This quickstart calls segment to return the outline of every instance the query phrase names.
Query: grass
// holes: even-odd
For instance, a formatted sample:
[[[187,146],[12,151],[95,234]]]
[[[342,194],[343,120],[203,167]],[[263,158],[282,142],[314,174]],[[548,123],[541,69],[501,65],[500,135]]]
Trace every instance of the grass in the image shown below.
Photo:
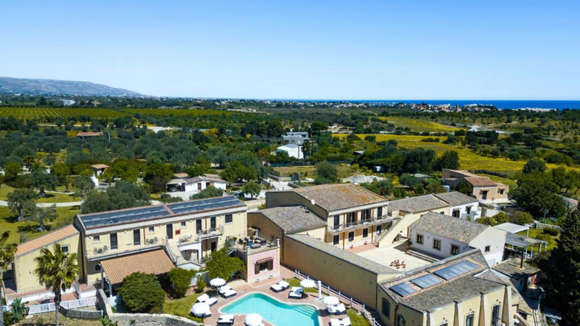
[[[165,313],[187,318],[194,321],[203,322],[203,319],[195,317],[190,315],[190,310],[192,306],[196,301],[198,296],[203,293],[195,293],[193,294],[182,298],[176,299],[166,298],[166,299],[163,305],[163,312]]]
[[[396,126],[396,127],[407,128],[411,131],[418,132],[453,132],[460,129],[455,127],[449,126],[439,123],[422,119],[398,116],[391,116],[387,117],[381,117],[380,119],[392,124]]]
[[[38,198],[37,203],[54,203],[69,202],[80,201],[81,198],[73,195],[69,195],[61,193],[56,192],[46,191],[46,197]],[[7,200],[7,197],[10,192],[14,191],[14,188],[4,184],[0,184],[0,200]]]
[[[55,315],[52,311],[51,313],[46,313],[34,315],[22,321],[15,325],[29,326],[27,325],[47,326],[51,325],[51,326],[55,325]],[[59,323],[64,325],[87,326],[101,326],[100,320],[84,320],[67,318],[61,314],[59,316]]]
[[[38,120],[53,119],[59,117],[67,118],[68,117],[75,117],[88,116],[94,118],[115,118],[130,115],[128,114],[117,110],[100,108],[53,108],[9,107],[0,108],[0,117],[12,117],[24,120]]]
[[[546,248],[548,251],[553,249],[557,246],[557,242],[555,241],[559,238],[559,234],[558,236],[554,236],[543,232],[543,229],[535,228],[530,228],[528,237],[541,240],[548,241],[548,244]],[[524,232],[520,232],[519,234],[523,236],[527,236],[525,230]],[[537,248],[533,247],[535,248],[531,249],[535,252],[537,252]]]
[[[356,326],[370,326],[370,324],[366,318],[361,314],[359,314],[356,310],[352,309],[347,309],[347,314],[350,319],[351,323],[351,325]]]
[[[277,172],[281,174],[279,175],[285,177],[289,177],[295,173],[300,173],[302,177],[316,178],[317,174],[315,166],[311,165],[305,166],[296,166],[276,167],[272,168]],[[342,164],[337,166],[337,169],[339,177],[342,178],[352,175],[354,171],[351,167]]]
[[[284,280],[289,283],[290,287],[300,287],[300,280],[297,278],[292,278]],[[304,288],[304,292],[313,293],[318,293],[318,289],[315,287],[313,288]]]
[[[19,231],[19,227],[29,225],[34,222],[24,221],[18,222],[13,214],[8,207],[0,206],[0,230],[11,232],[7,243],[14,243],[18,244],[20,241],[20,234],[24,240],[29,240],[50,232],[50,231],[39,232]],[[56,219],[49,224],[49,225],[52,230],[57,229],[72,223],[74,217],[79,211],[78,207],[56,207],[57,216]]]

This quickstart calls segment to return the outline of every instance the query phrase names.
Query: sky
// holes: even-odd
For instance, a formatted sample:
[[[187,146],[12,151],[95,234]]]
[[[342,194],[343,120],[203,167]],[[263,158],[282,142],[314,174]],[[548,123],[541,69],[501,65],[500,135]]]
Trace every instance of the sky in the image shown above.
[[[580,99],[580,1],[464,1],[370,1],[275,1],[193,1],[121,1],[37,1],[19,0],[0,2],[0,76],[90,81],[157,96],[299,99]]]

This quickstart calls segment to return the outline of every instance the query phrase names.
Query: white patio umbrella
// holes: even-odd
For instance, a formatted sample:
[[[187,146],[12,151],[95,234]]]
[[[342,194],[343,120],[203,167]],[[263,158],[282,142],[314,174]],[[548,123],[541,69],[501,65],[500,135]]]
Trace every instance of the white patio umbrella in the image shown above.
[[[327,305],[336,305],[340,302],[338,298],[334,296],[326,296],[325,298],[324,296],[323,302]]]
[[[316,286],[316,282],[313,280],[309,279],[305,279],[300,282],[300,285],[305,288],[315,288]]]
[[[258,326],[263,325],[262,321],[262,317],[258,314],[252,313],[254,314],[248,314],[245,319],[245,324],[248,326]]]
[[[211,314],[209,305],[207,303],[199,302],[194,304],[190,311],[194,316],[199,317],[203,317]]]
[[[210,281],[210,285],[217,288],[222,286],[226,284],[226,281],[224,279],[217,277],[219,278],[215,278],[211,280]]]

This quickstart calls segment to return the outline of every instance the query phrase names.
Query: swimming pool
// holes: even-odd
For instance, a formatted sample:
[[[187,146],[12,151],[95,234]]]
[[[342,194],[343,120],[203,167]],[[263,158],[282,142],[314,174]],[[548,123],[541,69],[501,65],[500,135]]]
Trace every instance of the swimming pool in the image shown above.
[[[245,296],[221,309],[222,313],[237,314],[243,314],[256,313],[261,315],[263,319],[277,326],[319,326],[317,309],[310,305],[300,304],[294,305],[281,302],[267,295],[260,293],[253,293]]]

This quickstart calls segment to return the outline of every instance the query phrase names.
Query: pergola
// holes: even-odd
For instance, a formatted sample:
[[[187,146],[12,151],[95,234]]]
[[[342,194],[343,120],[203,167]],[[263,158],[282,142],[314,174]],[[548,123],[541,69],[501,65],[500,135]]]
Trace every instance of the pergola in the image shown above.
[[[524,253],[524,256],[528,257],[533,258],[533,248],[536,247],[539,254],[542,250],[542,247],[545,251],[548,242],[541,240],[535,239],[520,235],[511,233],[507,233],[506,244],[506,248],[516,251],[520,251]]]

